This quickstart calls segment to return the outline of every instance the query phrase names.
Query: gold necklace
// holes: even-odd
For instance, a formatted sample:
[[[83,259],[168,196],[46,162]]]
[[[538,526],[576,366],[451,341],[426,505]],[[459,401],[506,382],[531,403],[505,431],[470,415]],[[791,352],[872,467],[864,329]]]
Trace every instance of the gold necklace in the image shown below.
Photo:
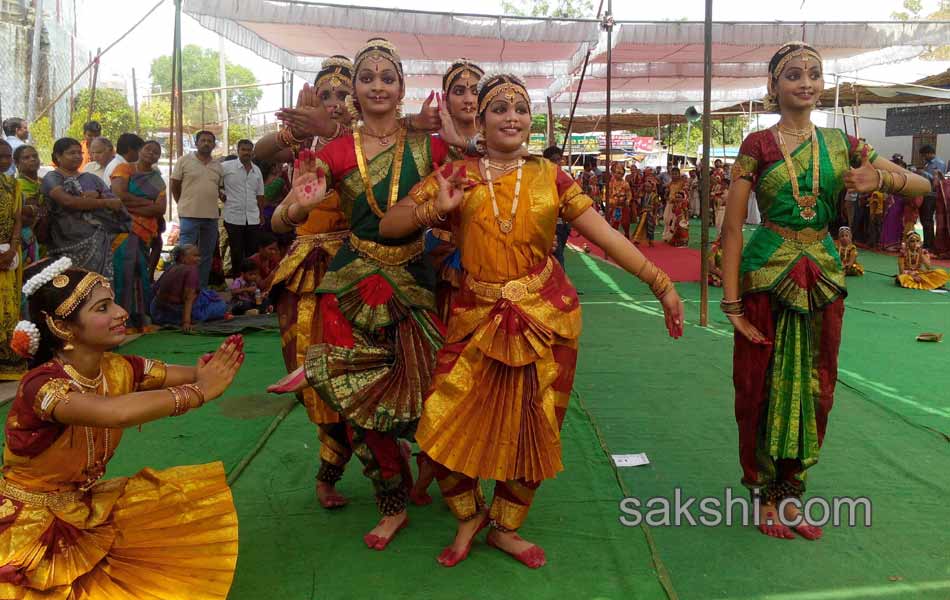
[[[790,179],[793,195],[799,207],[799,214],[804,221],[812,221],[817,215],[816,208],[819,191],[820,170],[818,141],[816,129],[813,125],[811,129],[812,177],[812,195],[801,196],[798,175],[784,139],[779,131],[776,135],[778,138],[783,157]]]
[[[80,373],[71,365],[63,362],[63,366],[64,370],[74,382],[84,389],[93,390],[98,390],[99,387],[103,380],[103,374],[101,370],[95,378],[87,378]]]
[[[487,180],[495,219],[501,232],[506,235],[510,233],[513,229],[513,224],[519,203],[524,161],[523,159],[517,159],[517,173],[510,219],[501,219],[490,168],[490,161],[486,158],[482,158],[482,164],[485,170]]]
[[[792,128],[785,127],[777,123],[777,127],[780,132],[795,137],[799,138],[803,138],[808,137],[811,133],[813,128],[796,129]]]
[[[402,127],[402,124],[397,124],[395,128],[390,132],[382,135],[376,134],[368,130],[364,123],[361,129],[363,134],[372,138],[377,139],[380,145],[385,146],[389,146],[392,142],[390,137],[400,131]]]
[[[500,161],[496,161],[489,159],[488,166],[498,171],[503,175],[517,168],[518,168],[520,159],[516,159],[512,161],[508,161],[504,162]]]
[[[360,129],[353,130],[355,151],[358,169],[363,183],[368,204],[375,215],[381,219],[385,214],[379,206],[375,197],[366,159],[362,146],[362,139]],[[398,195],[405,145],[405,129],[400,127],[395,152],[390,170],[390,191],[387,205],[387,209],[396,203],[399,199]]]

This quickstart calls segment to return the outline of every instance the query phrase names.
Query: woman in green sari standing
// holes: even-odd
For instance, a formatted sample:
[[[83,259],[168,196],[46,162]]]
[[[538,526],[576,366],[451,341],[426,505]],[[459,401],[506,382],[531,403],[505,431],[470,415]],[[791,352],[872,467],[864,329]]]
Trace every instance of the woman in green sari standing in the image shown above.
[[[302,224],[310,211],[322,202],[327,188],[335,188],[352,233],[335,256],[316,291],[319,298],[324,343],[310,346],[304,365],[268,389],[280,393],[298,391],[309,383],[321,398],[345,419],[354,453],[364,465],[364,474],[372,480],[382,521],[363,538],[369,548],[383,551],[396,533],[408,524],[406,509],[412,479],[407,458],[401,451],[399,438],[413,438],[443,335],[443,327],[435,313],[435,272],[425,256],[421,232],[402,239],[386,239],[379,234],[379,224],[386,211],[447,157],[447,146],[439,137],[409,132],[397,112],[405,91],[402,65],[395,48],[386,40],[374,37],[354,57],[354,121],[361,121],[350,134],[342,135],[314,154],[305,149],[299,152],[293,189],[280,207],[283,219],[292,224]]]
[[[828,226],[838,212],[837,199],[843,187],[861,193],[877,190],[912,197],[930,191],[927,181],[878,156],[868,145],[836,129],[815,128],[810,117],[824,87],[822,61],[817,50],[799,41],[783,45],[769,63],[768,101],[782,116],[776,126],[747,136],[733,167],[723,233],[723,310],[735,327],[734,371],[735,413],[739,431],[739,452],[744,485],[750,489],[758,507],[757,524],[762,533],[777,538],[794,539],[793,530],[809,540],[821,537],[821,529],[804,521],[799,510],[808,468],[816,464],[833,401],[846,290],[843,268]],[[746,218],[749,194],[754,188],[763,222],[743,249],[742,226]]]

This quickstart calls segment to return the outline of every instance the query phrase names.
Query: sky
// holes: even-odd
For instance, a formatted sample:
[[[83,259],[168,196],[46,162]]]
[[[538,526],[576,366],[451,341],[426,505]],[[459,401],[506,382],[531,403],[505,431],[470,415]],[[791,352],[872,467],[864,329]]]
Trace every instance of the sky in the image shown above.
[[[767,2],[750,2],[746,0],[714,0],[714,20],[737,21],[809,20],[848,21],[858,18],[864,21],[889,20],[892,12],[901,9],[901,0],[771,0]],[[130,80],[134,67],[140,95],[150,88],[149,73],[151,60],[171,53],[174,12],[171,0],[167,0],[136,31],[102,58],[100,70],[101,78]],[[107,45],[123,34],[156,4],[156,0],[78,0],[80,39],[90,50]],[[643,2],[636,0],[613,0],[613,9],[616,20],[703,20],[705,0],[678,0],[674,2]],[[473,3],[468,0],[352,0],[342,4],[456,12],[472,12]],[[281,68],[230,42],[225,42],[227,60],[250,67],[260,83],[280,82]],[[218,49],[219,37],[184,14],[182,21],[182,43]],[[876,69],[869,77],[905,82],[913,81],[926,74],[914,69]],[[258,111],[270,111],[279,108],[281,103],[280,86],[265,87]],[[480,0],[476,13],[499,14],[503,13],[501,0]],[[923,15],[936,11],[938,0],[923,0]],[[298,80],[295,85],[298,90],[303,81]],[[253,3],[260,0],[240,0]],[[593,0],[595,10],[599,0]]]

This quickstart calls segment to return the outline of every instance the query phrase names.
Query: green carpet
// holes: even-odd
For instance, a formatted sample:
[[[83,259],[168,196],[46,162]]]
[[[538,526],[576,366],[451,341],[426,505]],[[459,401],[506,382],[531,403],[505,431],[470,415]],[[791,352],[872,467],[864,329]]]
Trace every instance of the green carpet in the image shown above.
[[[723,497],[728,486],[741,496],[731,385],[731,329],[716,308],[720,292],[711,291],[712,328],[689,325],[683,340],[671,341],[663,330],[658,306],[644,286],[612,266],[569,252],[567,271],[583,294],[584,328],[575,392],[563,432],[565,473],[543,485],[522,534],[546,548],[549,564],[532,572],[479,540],[468,560],[452,570],[439,567],[434,558],[453,535],[453,521],[433,485],[435,505],[410,508],[411,525],[382,554],[365,549],[361,537],[378,519],[369,486],[355,460],[340,485],[352,504],[335,513],[319,509],[313,494],[317,439],[303,409],[289,398],[269,396],[262,390],[284,372],[276,331],[247,334],[247,362],[226,397],[178,419],[166,419],[126,433],[108,476],[129,474],[144,468],[223,460],[229,473],[241,524],[241,548],[231,599],[486,598],[825,600],[880,598],[950,598],[950,552],[945,531],[950,493],[950,405],[947,344],[924,344],[913,341],[920,331],[947,331],[950,296],[896,289],[889,277],[897,267],[893,258],[861,253],[869,275],[852,280],[841,355],[841,380],[821,461],[811,472],[809,495],[869,497],[873,503],[873,527],[828,528],[821,542],[769,540],[748,527],[623,527],[619,503],[623,496],[672,498],[677,485],[685,495]],[[223,338],[162,332],[143,337],[122,350],[189,365]],[[607,455],[647,452],[651,465],[615,470]],[[698,315],[699,284],[680,285],[691,324]]]
[[[772,540],[743,527],[656,527],[651,530],[679,597],[801,600],[841,598],[950,598],[950,551],[944,530],[950,516],[946,500],[950,490],[946,474],[950,469],[950,397],[947,393],[948,378],[937,367],[948,363],[947,344],[918,344],[913,337],[921,331],[946,328],[947,297],[896,289],[885,276],[871,274],[860,280],[852,280],[841,355],[841,380],[820,463],[810,473],[809,496],[869,496],[873,507],[871,528],[827,528],[825,538],[817,543]],[[642,501],[655,497],[673,498],[677,486],[684,496],[724,498],[725,487],[734,487],[733,496],[746,495],[741,486],[731,384],[731,329],[716,307],[720,294],[712,290],[712,329],[689,326],[684,337],[676,342],[665,335],[658,307],[646,287],[618,269],[585,256],[572,255],[567,271],[583,294],[585,325],[575,390],[586,402],[612,453],[647,452],[651,465],[620,470],[622,481]],[[687,303],[687,320],[698,321],[698,283],[678,286]],[[885,257],[868,256],[867,266],[887,273]],[[881,301],[913,303],[881,305]]]

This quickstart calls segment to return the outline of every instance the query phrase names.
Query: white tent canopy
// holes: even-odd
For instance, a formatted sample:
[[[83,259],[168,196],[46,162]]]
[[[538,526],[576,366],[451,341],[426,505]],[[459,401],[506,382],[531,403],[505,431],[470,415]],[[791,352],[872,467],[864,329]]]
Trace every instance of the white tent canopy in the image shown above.
[[[927,45],[944,44],[950,37],[950,23],[873,23],[807,22],[795,23],[759,22],[721,23],[712,24],[712,55],[713,63],[712,98],[713,108],[764,97],[768,62],[779,44],[789,40],[801,39],[815,46],[822,53],[826,74],[843,73],[915,57],[924,51]],[[700,22],[619,22],[615,28],[612,41],[611,100],[621,110],[633,103],[666,103],[674,114],[683,103],[697,104],[703,100],[703,84],[704,24]],[[578,107],[603,107],[606,99],[607,49],[605,33],[591,57]],[[557,106],[571,102],[580,83],[579,73],[575,73],[566,87],[548,89]]]
[[[463,56],[480,64],[487,72],[508,71],[524,77],[537,110],[546,110],[546,98],[550,96],[555,114],[569,115],[579,85],[585,53],[592,52],[577,107],[577,114],[603,114],[606,99],[607,41],[598,21],[475,15],[345,6],[296,0],[249,2],[245,0],[184,0],[182,9],[206,27],[268,59],[310,79],[324,57],[336,54],[351,56],[371,36],[382,35],[398,46],[409,81],[407,106],[417,105],[431,90],[441,88],[441,77],[453,60]],[[949,22],[852,23],[830,22],[721,22],[712,24],[713,60],[712,102],[714,110],[764,97],[767,64],[779,43],[800,38],[816,46],[823,54],[827,74],[843,73],[918,56],[929,45],[944,44],[950,37]],[[665,21],[661,22],[617,22],[612,35],[612,110],[675,115],[703,101],[703,26],[702,22]]]
[[[409,80],[408,101],[423,99],[432,90],[441,88],[443,74],[454,59],[464,57],[476,62],[488,72],[503,70],[523,76],[534,100],[544,101],[546,90],[554,86],[566,86],[569,74],[578,71],[588,50],[593,48],[599,41],[599,23],[594,20],[565,20],[455,14],[344,6],[306,2],[248,2],[244,0],[184,0],[183,10],[206,27],[272,61],[307,78],[316,73],[324,57],[339,53],[352,57],[368,38],[379,35],[387,38],[398,48]]]

